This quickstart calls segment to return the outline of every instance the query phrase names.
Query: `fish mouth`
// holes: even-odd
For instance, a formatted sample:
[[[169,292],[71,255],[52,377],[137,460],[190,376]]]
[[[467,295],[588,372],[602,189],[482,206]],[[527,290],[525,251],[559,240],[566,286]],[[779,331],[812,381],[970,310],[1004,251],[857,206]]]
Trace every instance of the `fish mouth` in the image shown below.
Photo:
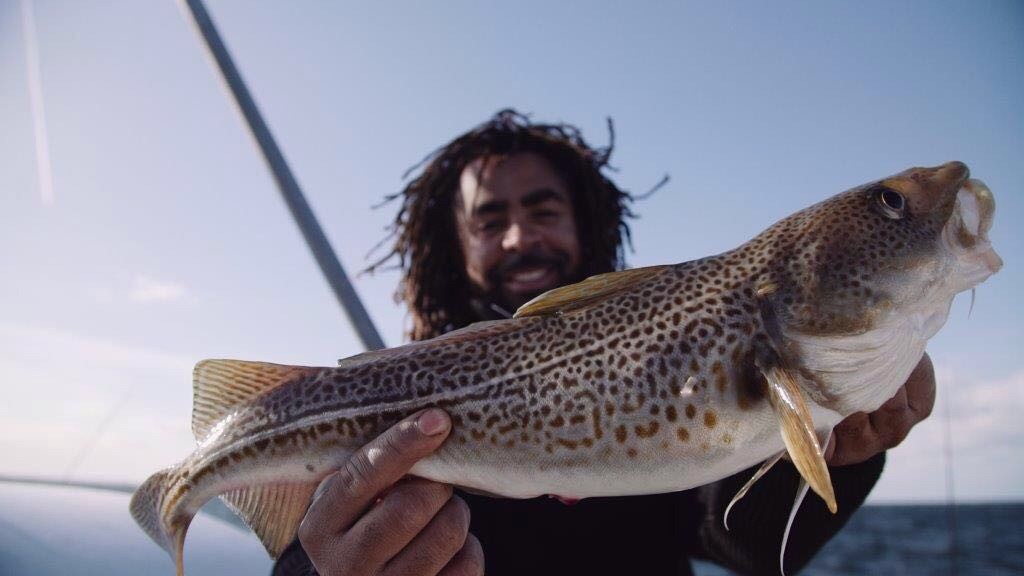
[[[946,244],[951,250],[964,273],[963,281],[967,284],[961,289],[966,289],[974,286],[1000,270],[1003,264],[1002,260],[992,247],[988,234],[994,221],[995,201],[992,192],[982,181],[975,179],[966,179],[958,191],[953,212],[943,231],[943,237]]]

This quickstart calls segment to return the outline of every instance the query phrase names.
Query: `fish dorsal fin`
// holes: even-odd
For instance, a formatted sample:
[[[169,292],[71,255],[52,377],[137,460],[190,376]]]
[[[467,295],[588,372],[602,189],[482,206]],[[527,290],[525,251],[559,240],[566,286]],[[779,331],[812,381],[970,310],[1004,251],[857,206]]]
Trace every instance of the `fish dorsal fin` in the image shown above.
[[[578,283],[557,288],[544,293],[523,305],[516,311],[514,318],[560,314],[589,307],[595,304],[636,286],[652,278],[669,267],[662,265],[613,272],[592,276]]]
[[[524,327],[523,323],[506,319],[477,322],[428,340],[414,342],[397,347],[370,351],[358,354],[338,361],[338,368],[351,368],[374,362],[404,357],[439,345],[464,342],[488,336],[501,334],[518,330]]]
[[[752,476],[736,494],[729,503],[726,508],[723,515],[723,524],[726,530],[729,530],[728,518],[731,510],[736,503],[744,497],[753,485],[777,463],[784,455],[786,451],[782,451],[774,456],[764,461],[761,467]]]
[[[193,404],[192,427],[195,438],[200,441],[206,437],[217,422],[224,418],[234,408],[266,391],[291,380],[317,372],[317,368],[273,364],[269,363],[233,360],[203,360],[196,365],[193,371]]]
[[[276,559],[280,554],[295,538],[298,527],[304,517],[318,482],[305,483],[281,484],[257,486],[233,491],[220,496],[230,508],[238,514],[260,539],[268,553]]]

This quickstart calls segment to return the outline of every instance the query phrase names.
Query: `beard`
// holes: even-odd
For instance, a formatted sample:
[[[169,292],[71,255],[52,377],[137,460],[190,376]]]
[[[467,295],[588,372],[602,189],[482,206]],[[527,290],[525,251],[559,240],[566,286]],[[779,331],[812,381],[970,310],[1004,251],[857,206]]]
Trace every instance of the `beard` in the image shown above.
[[[522,305],[543,293],[558,287],[578,281],[578,271],[569,269],[570,258],[569,254],[559,250],[549,251],[534,250],[530,252],[511,255],[486,273],[489,289],[478,295],[481,299],[490,304],[495,304],[511,314]],[[522,287],[524,275],[538,276],[537,280],[532,283],[528,281]]]

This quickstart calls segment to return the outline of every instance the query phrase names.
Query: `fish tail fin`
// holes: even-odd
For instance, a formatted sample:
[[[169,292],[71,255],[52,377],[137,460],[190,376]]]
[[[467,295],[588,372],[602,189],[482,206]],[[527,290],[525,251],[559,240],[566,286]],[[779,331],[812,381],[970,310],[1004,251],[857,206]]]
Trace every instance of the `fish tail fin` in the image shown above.
[[[175,562],[178,576],[183,576],[183,547],[186,533],[192,517],[191,515],[182,516],[177,514],[169,519],[164,516],[164,503],[173,484],[173,473],[176,469],[172,467],[158,472],[149,477],[133,494],[130,504],[131,515],[143,530],[159,545],[166,550]]]

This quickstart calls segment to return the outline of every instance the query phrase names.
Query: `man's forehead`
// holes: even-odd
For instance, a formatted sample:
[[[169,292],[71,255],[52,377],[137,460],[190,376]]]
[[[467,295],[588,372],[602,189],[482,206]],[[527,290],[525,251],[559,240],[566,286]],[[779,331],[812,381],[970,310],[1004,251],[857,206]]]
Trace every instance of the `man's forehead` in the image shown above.
[[[567,202],[571,201],[562,178],[542,156],[532,153],[522,153],[513,155],[494,155],[476,158],[467,164],[460,175],[459,188],[456,195],[457,204],[464,212],[474,212],[485,206],[496,204],[506,208],[510,203],[529,204],[551,199]]]

